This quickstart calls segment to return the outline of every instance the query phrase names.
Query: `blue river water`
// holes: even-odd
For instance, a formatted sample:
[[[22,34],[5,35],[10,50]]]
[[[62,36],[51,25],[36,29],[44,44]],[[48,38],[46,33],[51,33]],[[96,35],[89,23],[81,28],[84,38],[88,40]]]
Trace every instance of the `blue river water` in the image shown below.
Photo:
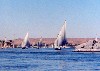
[[[42,48],[38,49],[32,48],[27,49],[15,48],[8,48],[6,49],[0,49],[0,71],[100,71],[100,52],[72,52],[73,49],[71,48],[65,48],[59,51],[55,50],[52,48]]]

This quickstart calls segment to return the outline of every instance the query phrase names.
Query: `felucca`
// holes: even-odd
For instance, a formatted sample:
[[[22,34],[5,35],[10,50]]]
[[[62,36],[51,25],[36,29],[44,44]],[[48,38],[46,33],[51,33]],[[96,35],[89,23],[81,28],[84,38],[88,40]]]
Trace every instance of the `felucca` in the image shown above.
[[[67,42],[66,37],[66,19],[63,26],[62,26],[60,31],[58,35],[57,36],[56,41],[55,39],[54,46],[55,50],[61,50],[61,47],[66,46]]]
[[[29,38],[29,34],[27,33],[22,43],[22,49],[25,49],[26,47],[30,47]]]

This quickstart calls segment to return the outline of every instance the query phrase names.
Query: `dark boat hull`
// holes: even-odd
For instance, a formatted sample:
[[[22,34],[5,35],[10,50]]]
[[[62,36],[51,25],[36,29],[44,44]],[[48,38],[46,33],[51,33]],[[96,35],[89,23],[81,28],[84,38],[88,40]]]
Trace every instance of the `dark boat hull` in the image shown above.
[[[55,48],[55,50],[61,50],[61,48]]]
[[[26,49],[26,47],[22,47],[22,49]]]

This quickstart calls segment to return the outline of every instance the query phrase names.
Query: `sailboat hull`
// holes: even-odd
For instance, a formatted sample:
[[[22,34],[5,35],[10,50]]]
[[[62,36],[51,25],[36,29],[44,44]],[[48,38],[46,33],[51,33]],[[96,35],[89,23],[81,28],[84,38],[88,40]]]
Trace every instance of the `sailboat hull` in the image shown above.
[[[26,49],[26,47],[22,47],[22,49]]]
[[[56,47],[55,50],[61,50],[60,46],[62,46],[62,47],[66,45],[67,44],[66,35],[66,19],[64,23],[64,24],[61,29],[58,35],[57,34],[57,38],[54,43],[55,47]]]
[[[55,50],[61,50],[61,48],[55,48]]]
[[[28,49],[28,47],[22,47],[22,49]]]

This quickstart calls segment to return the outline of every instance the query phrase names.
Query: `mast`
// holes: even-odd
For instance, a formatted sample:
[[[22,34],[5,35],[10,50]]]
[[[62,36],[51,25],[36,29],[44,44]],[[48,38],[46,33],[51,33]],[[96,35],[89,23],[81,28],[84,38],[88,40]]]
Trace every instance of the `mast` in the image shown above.
[[[42,35],[40,39],[38,42],[38,47],[42,47],[43,43],[42,42]]]

